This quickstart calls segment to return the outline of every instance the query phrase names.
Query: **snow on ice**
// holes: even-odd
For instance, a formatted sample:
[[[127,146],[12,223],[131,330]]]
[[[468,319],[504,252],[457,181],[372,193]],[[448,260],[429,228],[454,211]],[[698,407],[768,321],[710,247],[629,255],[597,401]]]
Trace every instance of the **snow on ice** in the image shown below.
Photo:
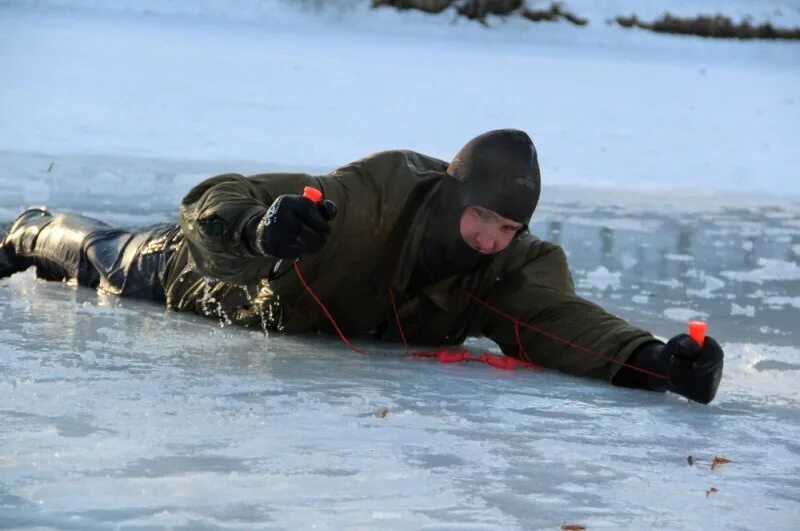
[[[720,274],[728,278],[746,282],[761,283],[770,280],[800,281],[800,267],[797,263],[776,259],[759,258],[757,263],[758,267],[747,271],[724,271]]]
[[[600,266],[595,269],[586,273],[585,277],[580,280],[579,287],[584,288],[596,289],[602,291],[610,289],[615,289],[619,287],[621,273],[617,272],[612,272],[603,266]]]

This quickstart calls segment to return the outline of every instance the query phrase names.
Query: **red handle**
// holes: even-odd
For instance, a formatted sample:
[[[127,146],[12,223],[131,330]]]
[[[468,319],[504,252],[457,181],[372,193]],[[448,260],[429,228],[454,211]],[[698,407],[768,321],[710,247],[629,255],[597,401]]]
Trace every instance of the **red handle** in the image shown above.
[[[319,203],[322,201],[323,195],[321,191],[315,188],[310,186],[305,186],[303,192],[303,196],[308,199],[315,203]]]
[[[465,351],[452,351],[443,350],[436,352],[436,357],[439,363],[457,363],[465,361],[469,359],[469,354]]]
[[[690,321],[688,324],[688,332],[690,337],[702,347],[704,343],[708,324],[703,321]]]
[[[508,356],[502,355],[496,355],[488,353],[483,353],[479,359],[488,365],[497,368],[507,370],[513,370],[519,368],[525,367],[534,368],[533,364],[525,361]]]

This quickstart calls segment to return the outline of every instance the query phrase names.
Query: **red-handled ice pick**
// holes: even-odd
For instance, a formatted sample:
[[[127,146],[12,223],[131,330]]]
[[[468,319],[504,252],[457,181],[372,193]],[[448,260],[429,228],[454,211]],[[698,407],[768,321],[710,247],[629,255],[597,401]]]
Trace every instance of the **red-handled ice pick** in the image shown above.
[[[303,192],[303,196],[308,199],[315,203],[319,203],[322,201],[323,195],[321,191],[315,188],[310,186],[305,186]]]
[[[688,326],[688,332],[690,337],[697,343],[702,347],[704,343],[708,324],[703,321],[689,321]]]

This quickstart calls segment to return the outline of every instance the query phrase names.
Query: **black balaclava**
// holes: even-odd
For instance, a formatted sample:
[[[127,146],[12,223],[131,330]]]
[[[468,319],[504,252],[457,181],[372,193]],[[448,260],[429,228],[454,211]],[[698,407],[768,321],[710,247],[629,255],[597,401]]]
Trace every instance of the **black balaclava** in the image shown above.
[[[472,139],[460,150],[446,170],[447,176],[442,179],[441,186],[432,200],[418,259],[412,279],[412,286],[417,287],[436,282],[453,275],[471,272],[491,257],[471,248],[460,236],[460,217],[467,206],[480,206],[527,226],[536,207],[540,193],[540,174],[536,150],[529,136],[523,131],[512,129],[502,129],[487,132]]]

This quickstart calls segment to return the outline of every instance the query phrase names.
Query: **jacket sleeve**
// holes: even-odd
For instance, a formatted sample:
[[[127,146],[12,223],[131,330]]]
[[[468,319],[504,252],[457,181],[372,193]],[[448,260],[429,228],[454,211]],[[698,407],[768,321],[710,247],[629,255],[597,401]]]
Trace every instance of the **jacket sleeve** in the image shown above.
[[[254,284],[269,274],[275,262],[272,258],[253,254],[242,239],[244,225],[252,216],[264,214],[273,200],[264,187],[238,174],[225,174],[208,179],[194,187],[182,200],[179,210],[179,220],[193,265],[204,276],[240,285]]]
[[[611,380],[621,366],[638,346],[654,340],[650,333],[635,327],[576,294],[564,251],[560,247],[531,237],[533,241],[517,264],[508,269],[488,295],[487,302],[507,316],[489,310],[483,333],[498,344],[506,355],[528,360],[547,368],[553,368],[570,374]],[[518,319],[518,324],[508,317]]]

